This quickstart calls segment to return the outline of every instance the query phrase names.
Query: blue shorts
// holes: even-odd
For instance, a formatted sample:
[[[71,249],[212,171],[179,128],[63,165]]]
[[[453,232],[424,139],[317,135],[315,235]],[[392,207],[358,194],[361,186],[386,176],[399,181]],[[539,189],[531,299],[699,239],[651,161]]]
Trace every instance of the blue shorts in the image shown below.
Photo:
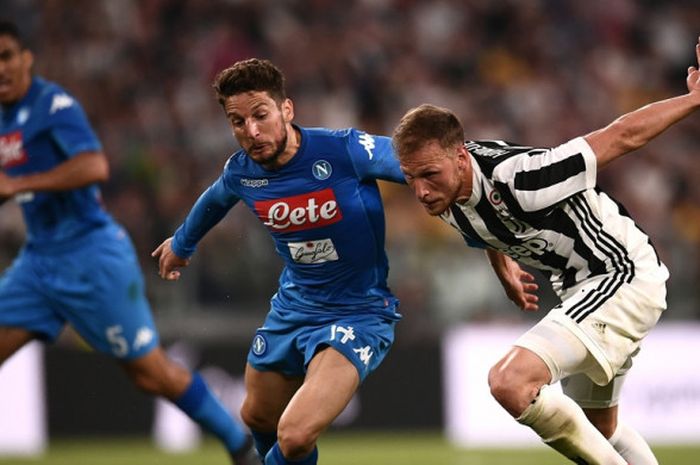
[[[111,225],[85,235],[78,245],[57,250],[39,252],[30,246],[24,248],[8,270],[0,278],[0,326],[23,328],[48,341],[54,341],[67,321],[96,350],[127,360],[143,356],[159,345],[159,339],[145,295],[143,276],[130,238],[121,227]]]
[[[346,357],[357,369],[361,382],[378,367],[388,352],[394,341],[394,328],[398,318],[390,318],[380,313],[346,314],[321,314],[317,313],[301,315],[295,310],[285,310],[273,306],[262,327],[257,330],[248,355],[248,362],[256,369],[262,371],[275,371],[290,376],[304,376],[309,363],[319,350],[329,346],[335,349]]]

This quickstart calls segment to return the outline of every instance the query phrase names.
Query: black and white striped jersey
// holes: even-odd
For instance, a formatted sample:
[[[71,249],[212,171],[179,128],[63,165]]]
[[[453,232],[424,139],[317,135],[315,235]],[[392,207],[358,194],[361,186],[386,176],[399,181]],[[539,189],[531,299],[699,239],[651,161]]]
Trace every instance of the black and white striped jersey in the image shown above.
[[[471,156],[473,175],[472,193],[467,201],[454,203],[441,215],[442,219],[462,233],[468,244],[493,248],[520,262],[540,270],[550,278],[555,292],[561,296],[574,285],[598,275],[612,275],[618,285],[632,280],[641,266],[655,268],[643,271],[667,273],[648,237],[633,221],[622,206],[596,187],[597,162],[593,151],[583,138],[577,138],[555,148],[537,148],[521,146],[497,140],[464,142]]]

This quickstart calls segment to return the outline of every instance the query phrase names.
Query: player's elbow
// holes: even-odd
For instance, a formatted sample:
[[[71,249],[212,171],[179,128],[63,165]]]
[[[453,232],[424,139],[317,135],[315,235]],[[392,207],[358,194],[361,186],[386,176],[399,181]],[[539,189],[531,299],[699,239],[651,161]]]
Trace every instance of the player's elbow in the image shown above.
[[[619,156],[637,149],[645,145],[648,141],[641,129],[624,117],[621,117],[610,125],[606,130],[610,135],[610,150]]]
[[[95,177],[95,182],[104,182],[108,181],[110,174],[110,170],[108,161],[105,155],[101,154],[97,154],[93,159],[93,170]]]

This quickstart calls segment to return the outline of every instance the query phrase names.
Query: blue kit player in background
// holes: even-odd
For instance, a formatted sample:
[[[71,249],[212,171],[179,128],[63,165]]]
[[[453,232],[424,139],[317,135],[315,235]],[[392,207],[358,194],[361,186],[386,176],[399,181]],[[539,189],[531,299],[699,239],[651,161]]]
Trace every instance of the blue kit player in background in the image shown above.
[[[397,301],[387,287],[388,262],[384,249],[385,230],[383,208],[376,179],[405,183],[389,138],[369,135],[354,129],[334,130],[293,125],[293,103],[286,97],[283,74],[269,61],[250,58],[222,71],[215,80],[215,90],[234,134],[242,149],[231,156],[219,178],[202,194],[179,229],[152,253],[159,261],[161,278],[172,280],[180,278],[179,268],[188,264],[198,242],[240,199],[255,213],[274,238],[277,252],[285,264],[268,316],[253,338],[245,374],[247,394],[240,414],[253,433],[259,453],[265,464],[317,464],[317,438],[343,410],[365,377],[379,365],[392,344],[395,323],[399,320]]]
[[[93,349],[117,358],[133,382],[145,392],[167,398],[203,427],[221,438],[237,465],[248,465],[257,460],[250,438],[213,395],[201,377],[170,360],[159,345],[159,339],[144,292],[143,278],[135,252],[128,235],[103,208],[97,183],[108,179],[108,163],[101,146],[79,103],[58,85],[32,75],[33,54],[24,45],[14,23],[0,21],[0,199],[4,201],[12,197],[20,204],[27,227],[26,243],[12,265],[0,278],[0,364],[32,339],[53,341],[68,321]]]

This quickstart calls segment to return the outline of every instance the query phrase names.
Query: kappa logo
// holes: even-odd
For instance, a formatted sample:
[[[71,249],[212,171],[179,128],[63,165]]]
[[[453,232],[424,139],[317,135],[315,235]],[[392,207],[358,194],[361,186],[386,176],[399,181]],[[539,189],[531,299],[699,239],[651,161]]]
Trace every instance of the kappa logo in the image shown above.
[[[274,232],[290,232],[322,227],[339,222],[343,217],[332,188],[322,190],[290,197],[254,202],[254,208],[257,215],[264,225]]]
[[[269,180],[267,179],[250,179],[242,178],[240,181],[241,185],[245,187],[258,188],[262,187],[270,185],[269,184]]]
[[[331,165],[328,161],[324,160],[318,160],[313,164],[312,169],[312,173],[315,178],[319,180],[324,180],[328,179],[331,175],[333,170]]]
[[[15,132],[0,136],[0,167],[4,169],[8,169],[13,167],[22,165],[27,162],[28,159],[26,153],[23,148],[23,140],[21,131]]]
[[[49,113],[52,114],[56,113],[58,111],[71,107],[74,103],[73,98],[68,95],[64,93],[62,94],[58,94],[54,95]]]
[[[154,331],[148,327],[144,326],[139,329],[134,340],[133,346],[133,350],[136,351],[150,344],[155,337]]]
[[[364,148],[367,153],[370,161],[372,160],[374,155],[372,151],[375,147],[375,142],[373,137],[363,132],[359,137],[359,142]]]
[[[252,345],[252,351],[255,355],[262,356],[266,351],[267,347],[267,343],[264,337],[260,334],[256,334],[253,340]]]

